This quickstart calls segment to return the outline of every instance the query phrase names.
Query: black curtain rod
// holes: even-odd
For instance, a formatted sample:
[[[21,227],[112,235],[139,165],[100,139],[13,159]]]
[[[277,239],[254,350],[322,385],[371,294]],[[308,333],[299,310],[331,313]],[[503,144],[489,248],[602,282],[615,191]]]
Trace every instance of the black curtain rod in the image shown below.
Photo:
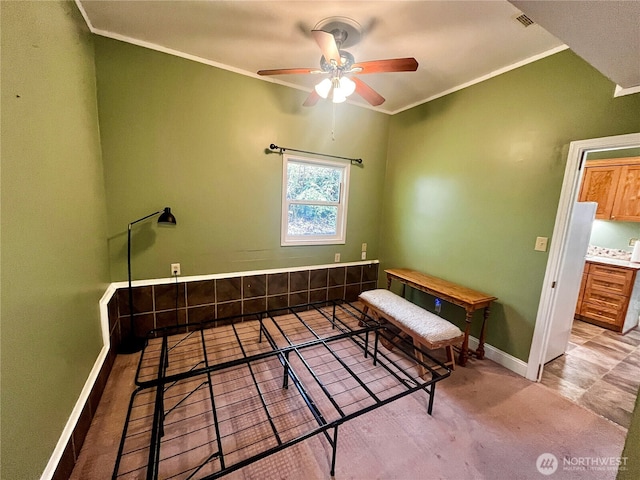
[[[351,158],[331,155],[313,152],[295,149],[284,147],[280,147],[274,144],[270,144],[269,148],[272,150],[279,150],[280,155],[287,150],[296,152],[309,154],[316,155],[333,158],[348,160],[353,163],[362,164],[362,159]]]

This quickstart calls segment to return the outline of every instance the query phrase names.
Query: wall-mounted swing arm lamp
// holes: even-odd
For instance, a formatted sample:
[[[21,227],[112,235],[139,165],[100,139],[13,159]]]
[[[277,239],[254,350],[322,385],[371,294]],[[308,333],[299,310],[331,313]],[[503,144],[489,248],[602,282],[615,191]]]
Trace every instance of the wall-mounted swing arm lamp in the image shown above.
[[[122,339],[118,349],[118,353],[128,354],[138,352],[142,350],[146,342],[146,338],[141,338],[136,336],[134,328],[134,311],[131,266],[131,234],[133,225],[160,214],[158,221],[158,225],[176,225],[176,220],[169,207],[165,207],[164,209],[145,216],[128,224],[128,244],[127,251],[128,273],[128,288],[129,310],[129,335]]]

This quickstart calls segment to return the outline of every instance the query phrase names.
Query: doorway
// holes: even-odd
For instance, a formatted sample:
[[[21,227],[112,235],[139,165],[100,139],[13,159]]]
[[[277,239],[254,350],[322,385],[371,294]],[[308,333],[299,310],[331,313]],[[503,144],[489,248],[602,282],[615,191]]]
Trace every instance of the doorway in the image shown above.
[[[617,334],[584,322],[574,321],[573,314],[567,312],[567,307],[556,287],[559,279],[563,277],[570,254],[575,226],[573,222],[575,205],[578,195],[582,174],[581,165],[589,153],[610,151],[640,147],[640,133],[572,142],[569,149],[563,184],[541,296],[527,369],[526,378],[535,381],[541,381],[553,332],[571,330],[571,343],[568,352],[549,364],[543,383],[589,409],[627,428],[637,393],[637,384],[625,380],[635,377],[640,365],[640,334],[627,337],[628,342],[622,341]],[[612,355],[607,355],[611,350],[610,346],[617,351]],[[607,401],[608,395],[616,397]],[[599,348],[604,343],[606,348]],[[623,356],[626,362],[620,361]]]
[[[542,375],[547,348],[550,336],[554,322],[573,322],[573,318],[563,318],[558,315],[562,304],[555,288],[556,283],[561,275],[570,248],[569,241],[570,221],[572,217],[573,207],[578,196],[581,175],[580,164],[589,152],[607,151],[640,147],[640,133],[631,134],[577,141],[570,143],[562,189],[556,217],[547,267],[543,283],[541,296],[527,368],[526,378],[535,381],[539,381]]]

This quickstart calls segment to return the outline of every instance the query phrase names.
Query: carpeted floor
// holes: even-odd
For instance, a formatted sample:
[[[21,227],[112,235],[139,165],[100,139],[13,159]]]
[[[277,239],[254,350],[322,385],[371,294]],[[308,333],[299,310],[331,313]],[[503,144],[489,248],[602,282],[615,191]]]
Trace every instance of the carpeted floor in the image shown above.
[[[433,416],[426,414],[426,395],[419,392],[361,416],[340,427],[335,479],[478,479],[505,480],[546,478],[538,469],[540,456],[547,461],[539,468],[547,474],[556,468],[550,479],[614,479],[627,432],[617,425],[556,394],[544,386],[530,382],[487,360],[470,360],[466,368],[458,367],[450,377],[437,384]],[[74,480],[102,479],[111,477],[139,355],[118,356],[72,476]],[[331,450],[324,437],[315,437],[225,477],[230,479],[329,478]]]

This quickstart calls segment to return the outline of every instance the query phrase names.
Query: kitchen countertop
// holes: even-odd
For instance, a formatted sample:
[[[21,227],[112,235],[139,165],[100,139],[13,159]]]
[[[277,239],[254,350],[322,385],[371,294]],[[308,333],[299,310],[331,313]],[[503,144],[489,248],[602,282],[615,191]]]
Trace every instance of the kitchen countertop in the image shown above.
[[[599,263],[607,265],[618,266],[631,269],[640,270],[640,263],[633,263],[627,260],[616,259],[607,257],[597,256],[588,256],[584,257],[586,261],[590,262]]]

